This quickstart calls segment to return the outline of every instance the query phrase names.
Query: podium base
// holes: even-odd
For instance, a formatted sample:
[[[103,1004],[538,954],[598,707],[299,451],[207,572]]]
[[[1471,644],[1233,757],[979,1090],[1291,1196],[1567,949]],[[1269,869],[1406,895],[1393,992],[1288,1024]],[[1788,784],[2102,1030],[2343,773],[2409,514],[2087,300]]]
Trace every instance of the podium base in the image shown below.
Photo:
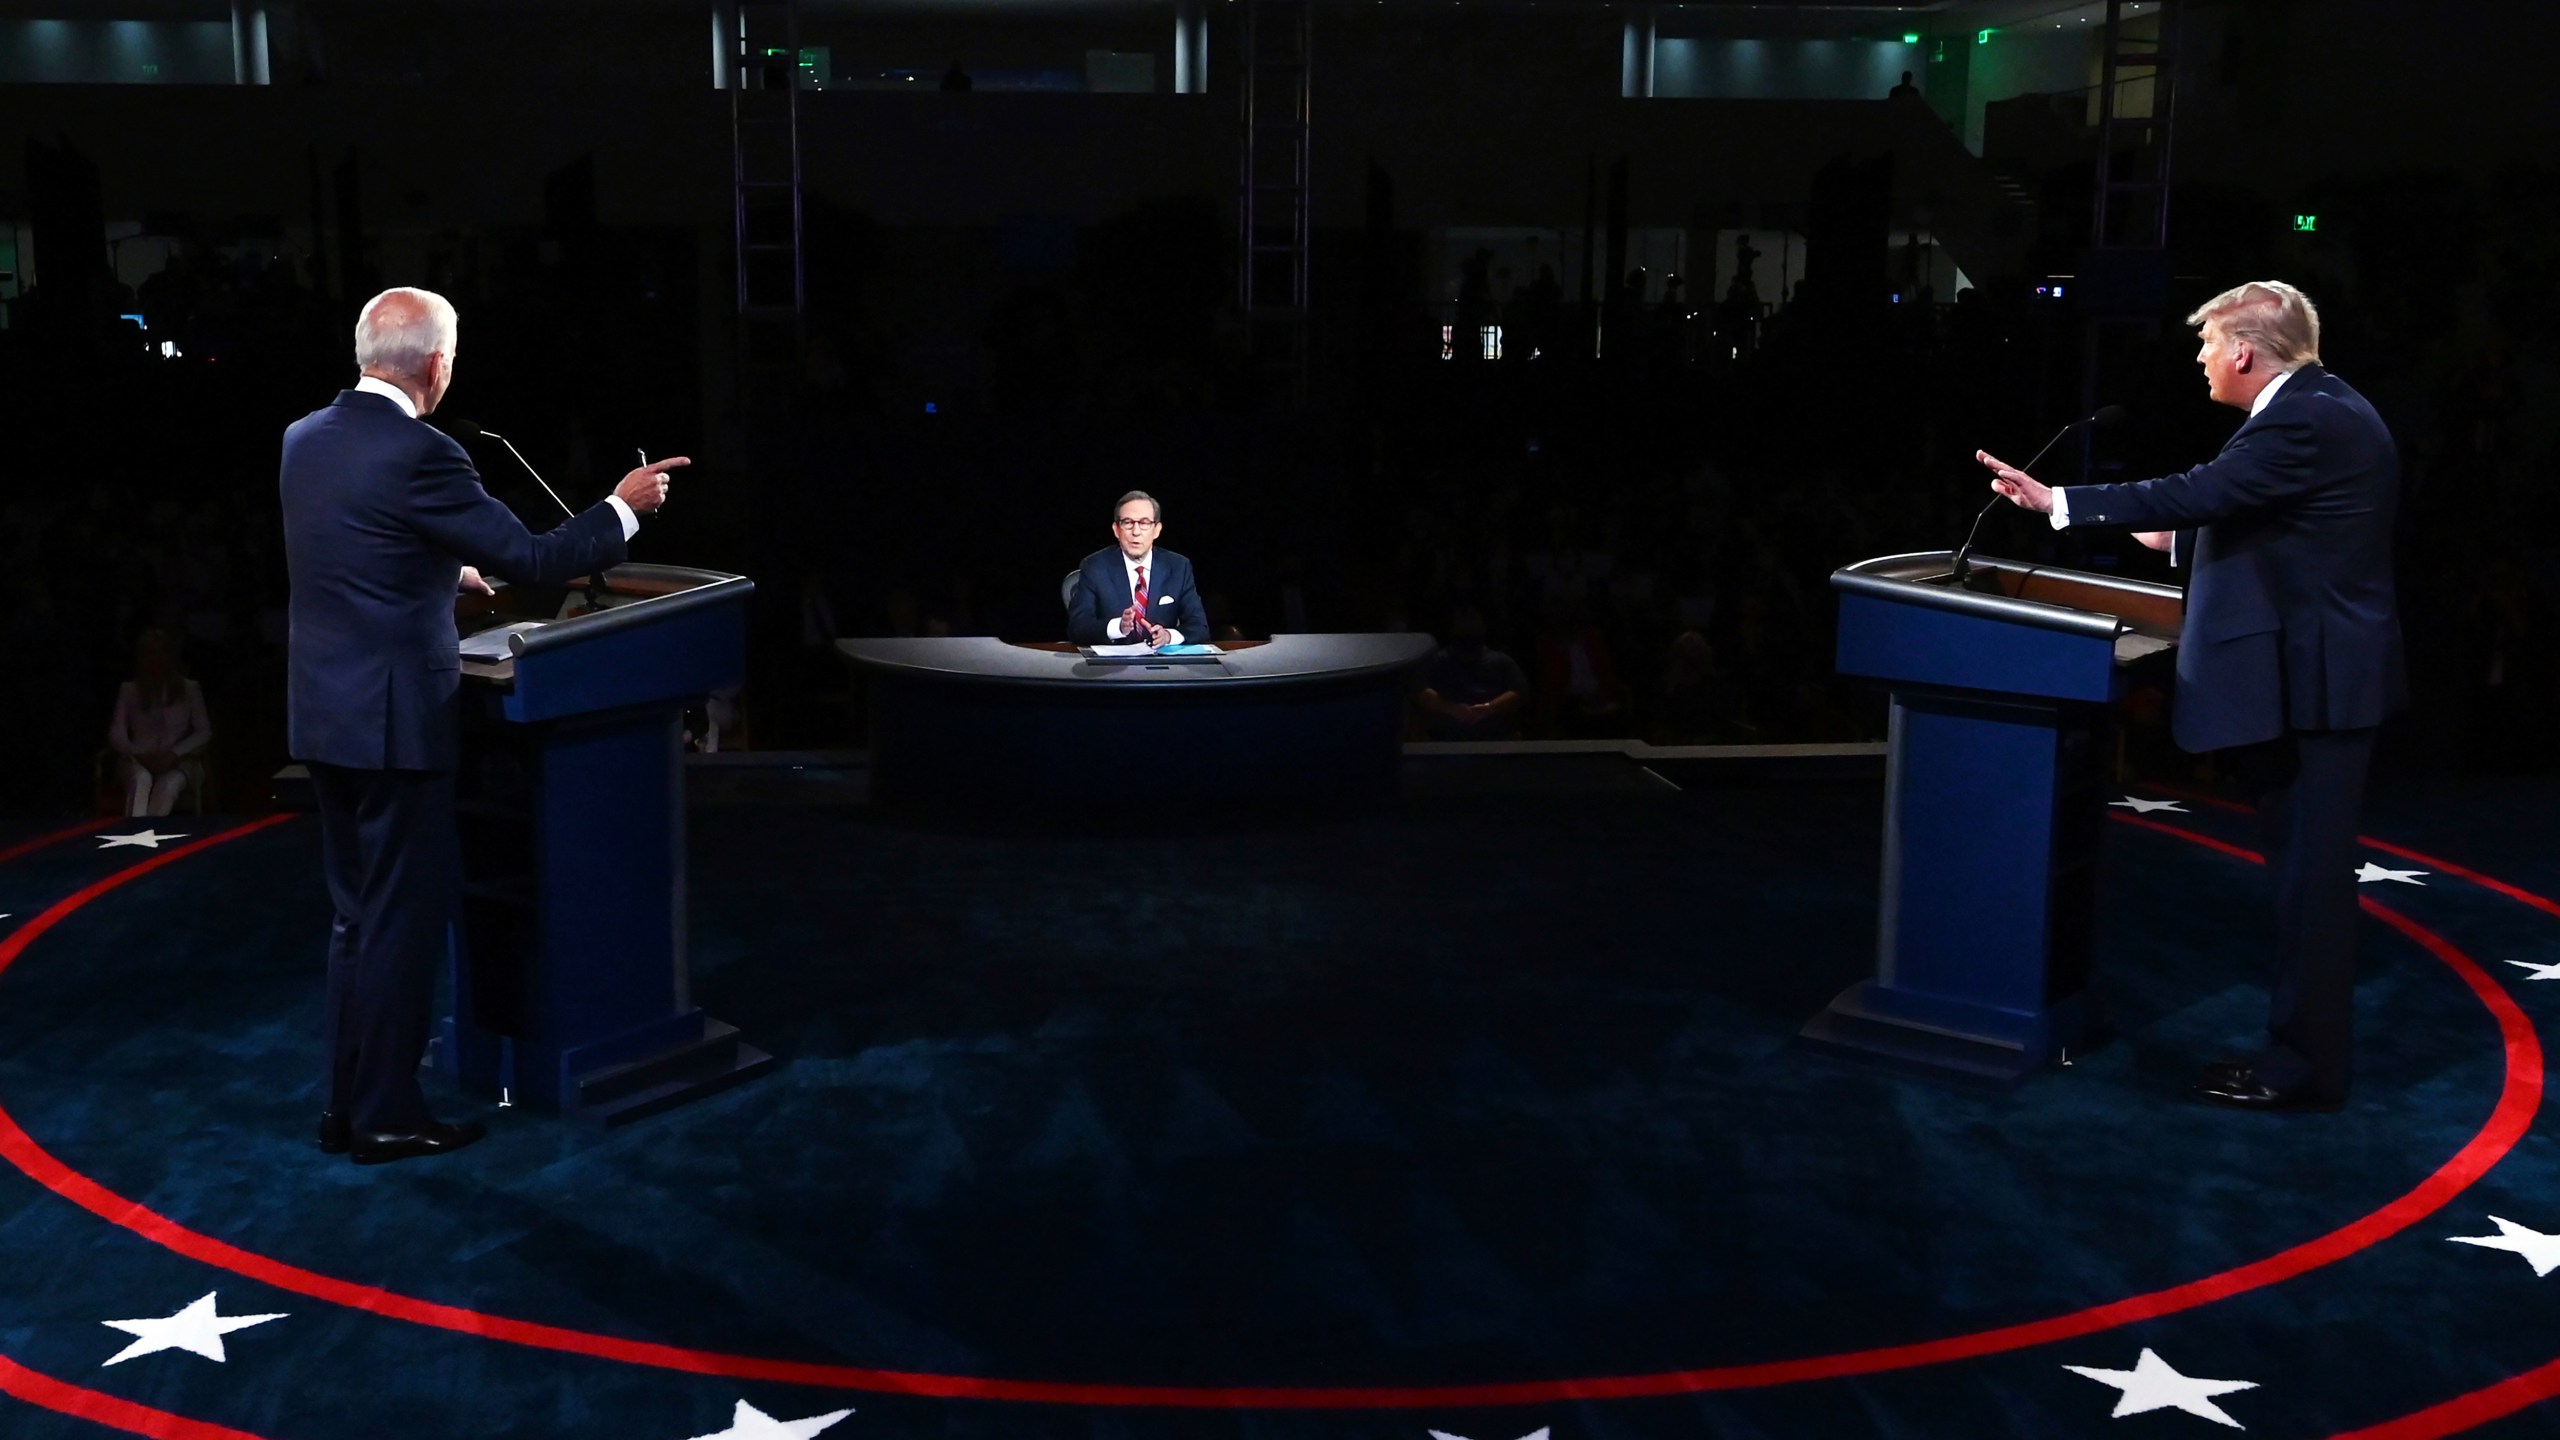
[[[744,1042],[735,1027],[705,1016],[700,1037],[645,1058],[594,1071],[578,1077],[561,1108],[563,1114],[609,1126],[640,1119],[715,1094],[772,1070],[774,1057]]]
[[[431,1051],[430,1062],[479,1094],[511,1097],[514,1104],[608,1127],[641,1119],[717,1093],[773,1070],[773,1056],[745,1042],[735,1027],[692,1009],[604,1041],[556,1049],[457,1024],[449,1015]]]
[[[1878,1058],[1923,1070],[2010,1085],[2042,1071],[2084,1041],[2091,1029],[2091,1008],[2085,995],[2076,995],[2039,1012],[2020,1012],[1971,1002],[1896,990],[1872,979],[1848,987],[1799,1031],[1800,1039],[1823,1048]]]

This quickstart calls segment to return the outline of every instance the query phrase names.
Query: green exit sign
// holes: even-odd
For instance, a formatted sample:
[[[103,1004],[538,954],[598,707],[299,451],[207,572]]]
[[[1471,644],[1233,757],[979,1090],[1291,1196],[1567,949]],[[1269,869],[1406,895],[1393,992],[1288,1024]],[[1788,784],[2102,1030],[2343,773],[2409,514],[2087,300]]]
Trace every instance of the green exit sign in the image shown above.
[[[2311,214],[2298,214],[2293,217],[2292,229],[2297,232],[2308,233],[2317,232],[2318,216]]]

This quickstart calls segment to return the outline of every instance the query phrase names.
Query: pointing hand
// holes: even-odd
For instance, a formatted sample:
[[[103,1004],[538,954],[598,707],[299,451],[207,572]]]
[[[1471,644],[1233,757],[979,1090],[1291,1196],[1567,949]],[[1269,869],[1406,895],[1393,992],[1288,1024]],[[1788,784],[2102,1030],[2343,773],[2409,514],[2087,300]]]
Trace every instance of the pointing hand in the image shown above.
[[[666,472],[670,469],[690,465],[690,458],[679,456],[656,461],[630,471],[616,487],[615,494],[637,513],[651,513],[661,508],[667,499],[669,484]]]

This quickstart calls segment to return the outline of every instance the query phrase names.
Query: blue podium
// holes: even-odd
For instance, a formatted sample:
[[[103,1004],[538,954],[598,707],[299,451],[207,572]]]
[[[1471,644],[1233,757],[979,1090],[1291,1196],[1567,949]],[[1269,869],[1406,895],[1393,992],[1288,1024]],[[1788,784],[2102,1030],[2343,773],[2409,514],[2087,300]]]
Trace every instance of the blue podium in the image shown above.
[[[1883,682],[1890,694],[1890,720],[1876,976],[1847,989],[1801,1031],[1810,1041],[2007,1083],[2034,1072],[2085,1039],[2094,1021],[2087,990],[2100,831],[2113,768],[2113,701],[2126,689],[2128,671],[2175,648],[2184,594],[2174,586],[1979,557],[1959,582],[1944,551],[1874,559],[1838,570],[1837,671]]]
[[[689,993],[682,715],[710,692],[742,680],[748,579],[679,567],[626,564],[584,587],[508,587],[464,623],[464,688],[463,743],[456,793],[464,880],[451,969],[452,1010],[439,1032],[435,1062],[471,1089],[543,1110],[608,1123],[637,1119],[768,1071],[772,1059],[693,1004]]]

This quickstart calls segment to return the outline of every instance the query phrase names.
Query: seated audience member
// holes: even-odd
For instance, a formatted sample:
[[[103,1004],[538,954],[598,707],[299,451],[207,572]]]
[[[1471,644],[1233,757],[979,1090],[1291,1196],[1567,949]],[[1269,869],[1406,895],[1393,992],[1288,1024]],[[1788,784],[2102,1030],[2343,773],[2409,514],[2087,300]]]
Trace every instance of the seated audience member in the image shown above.
[[[1526,703],[1527,682],[1520,666],[1507,653],[1488,647],[1484,617],[1473,609],[1460,609],[1452,618],[1447,642],[1424,669],[1424,687],[1416,697],[1430,735],[1435,740],[1506,740],[1519,738],[1518,715]]]
[[[1738,739],[1749,729],[1741,723],[1734,691],[1718,667],[1712,645],[1700,630],[1685,630],[1673,641],[1663,681],[1663,703],[1653,725],[1661,742],[1678,744],[1725,743]]]
[[[1144,491],[1130,491],[1120,499],[1111,528],[1116,544],[1085,557],[1066,600],[1069,638],[1080,645],[1143,643],[1159,648],[1209,638],[1211,631],[1190,561],[1181,555],[1155,548],[1162,532],[1160,505]]]
[[[1549,622],[1536,641],[1544,725],[1542,732],[1576,739],[1619,733],[1629,718],[1629,697],[1618,676],[1609,643],[1581,603],[1562,598],[1549,601]]]
[[[120,787],[125,798],[125,815],[164,816],[172,813],[175,802],[191,785],[201,792],[204,771],[198,753],[211,741],[211,731],[199,684],[184,674],[165,631],[146,628],[137,640],[134,678],[121,684],[108,734],[109,745],[119,757]]]

